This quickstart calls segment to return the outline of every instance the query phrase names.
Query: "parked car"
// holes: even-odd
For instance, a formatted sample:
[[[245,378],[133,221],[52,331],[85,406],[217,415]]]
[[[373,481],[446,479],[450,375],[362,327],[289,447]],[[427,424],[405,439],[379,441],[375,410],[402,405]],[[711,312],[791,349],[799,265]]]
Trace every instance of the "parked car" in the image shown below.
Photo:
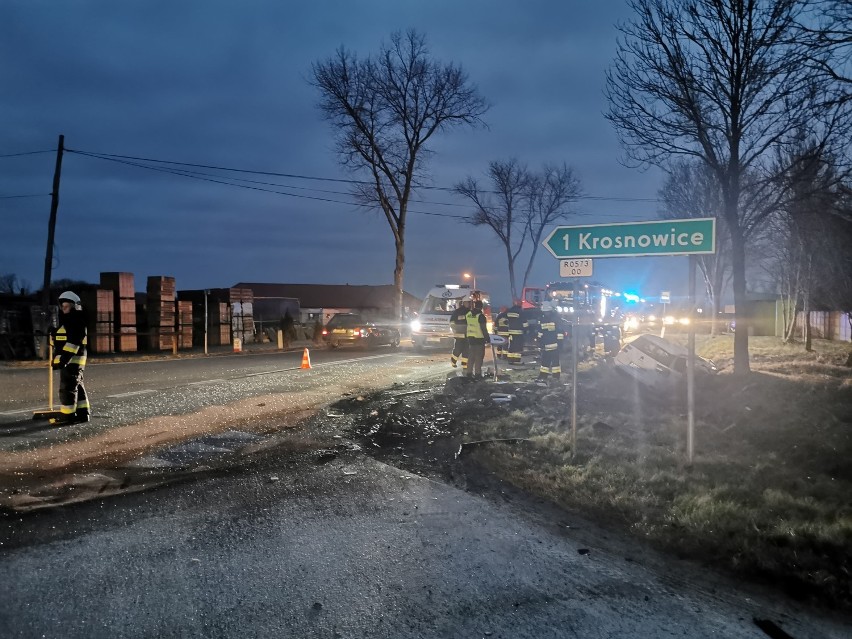
[[[361,315],[353,313],[336,313],[329,321],[322,330],[323,341],[332,348],[336,348],[342,345],[353,345],[371,348],[386,345],[396,348],[400,343],[400,331],[395,327],[381,326],[371,322],[365,321]]]
[[[616,369],[628,374],[645,386],[659,390],[670,389],[686,378],[688,348],[651,334],[643,334],[623,346],[614,359]],[[713,362],[695,355],[695,370],[697,375],[717,373],[717,369]]]

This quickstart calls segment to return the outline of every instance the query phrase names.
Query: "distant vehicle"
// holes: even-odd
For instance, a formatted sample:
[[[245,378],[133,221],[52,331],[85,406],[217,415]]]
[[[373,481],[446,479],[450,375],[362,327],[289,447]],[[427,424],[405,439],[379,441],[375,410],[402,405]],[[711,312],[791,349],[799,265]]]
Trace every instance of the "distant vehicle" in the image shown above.
[[[628,374],[645,386],[659,390],[670,389],[685,379],[689,349],[654,335],[643,334],[623,346],[614,359],[616,369]],[[712,361],[695,355],[695,374],[713,374],[718,371]]]
[[[586,342],[593,351],[598,337],[613,334],[613,328],[619,328],[619,335],[622,330],[610,307],[612,299],[620,295],[608,289],[598,282],[590,282],[583,279],[572,279],[563,281],[549,282],[544,288],[534,287],[523,287],[521,302],[524,316],[530,327],[530,334],[526,342],[529,347],[536,349],[541,304],[546,301],[550,303],[559,315],[559,329],[563,334],[563,348],[570,347],[570,336],[574,323],[579,324],[578,333],[580,344],[584,350]]]
[[[481,301],[487,319],[489,333],[493,330],[492,325],[490,304],[488,294],[479,290],[472,290],[469,285],[445,284],[436,286],[429,290],[420,309],[417,319],[411,322],[411,336],[414,347],[418,350],[429,347],[437,347],[448,348],[452,346],[454,340],[452,328],[449,323],[450,316],[460,306],[462,302]]]
[[[342,345],[352,345],[364,347],[369,349],[385,345],[395,348],[400,345],[400,331],[394,327],[381,326],[364,320],[361,315],[353,313],[336,313],[328,322],[322,330],[323,341],[332,348],[336,348]]]

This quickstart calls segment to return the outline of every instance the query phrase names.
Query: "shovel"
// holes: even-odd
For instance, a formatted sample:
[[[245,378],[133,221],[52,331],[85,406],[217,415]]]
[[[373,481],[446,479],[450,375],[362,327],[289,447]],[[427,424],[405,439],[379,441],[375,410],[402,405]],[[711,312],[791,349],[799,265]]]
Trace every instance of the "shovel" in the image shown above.
[[[62,412],[54,409],[53,398],[54,397],[53,384],[54,377],[52,365],[53,359],[53,339],[49,336],[48,341],[49,344],[48,349],[48,409],[37,410],[33,412],[32,420],[47,420],[56,417]]]

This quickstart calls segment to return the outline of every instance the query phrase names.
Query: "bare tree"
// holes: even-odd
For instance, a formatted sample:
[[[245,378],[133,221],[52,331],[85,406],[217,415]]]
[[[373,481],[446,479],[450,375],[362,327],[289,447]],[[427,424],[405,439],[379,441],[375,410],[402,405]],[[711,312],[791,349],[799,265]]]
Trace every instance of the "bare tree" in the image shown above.
[[[722,191],[722,213],[731,236],[732,277],[738,329],[746,326],[746,266],[745,243],[749,227],[763,224],[773,209],[767,206],[745,223],[740,213],[744,174],[750,170],[757,174],[766,169],[767,158],[776,147],[789,143],[792,130],[802,127],[827,145],[841,141],[848,122],[836,101],[826,97],[835,93],[826,76],[812,74],[812,61],[827,61],[830,51],[815,49],[807,39],[801,38],[801,21],[809,0],[631,0],[636,18],[619,28],[622,34],[615,63],[607,73],[608,119],[616,127],[628,156],[641,164],[663,166],[679,155],[701,159],[716,176]],[[748,331],[736,330],[734,352],[734,372],[740,374],[749,372]]]
[[[803,340],[806,351],[811,349],[810,310],[836,310],[852,302],[852,292],[847,287],[852,277],[847,274],[852,256],[848,243],[852,236],[852,224],[833,213],[843,206],[844,194],[837,186],[837,168],[832,158],[821,154],[814,144],[804,143],[792,152],[792,157],[779,161],[788,168],[782,175],[783,189],[788,195],[779,215],[788,249],[782,258],[789,276],[783,283],[787,305],[793,314],[800,309],[803,315]],[[785,329],[785,341],[792,341],[795,325],[794,318]]]
[[[572,169],[564,163],[560,165],[545,165],[540,173],[532,175],[528,188],[528,203],[527,230],[532,246],[527,266],[524,275],[522,287],[526,287],[542,237],[547,229],[556,223],[567,218],[571,213],[570,205],[582,196],[581,182]]]
[[[852,76],[849,72],[848,62],[852,56],[852,2],[848,0],[814,0],[816,15],[802,24],[803,32],[811,36],[815,47],[820,53],[813,58],[813,63],[817,72],[824,73],[834,80],[839,81],[841,89],[836,98],[841,101],[847,101],[851,99]],[[823,51],[827,51],[829,55],[822,55]]]
[[[13,273],[0,275],[0,293],[9,293],[13,294],[17,292],[17,276]]]
[[[529,233],[528,216],[526,207],[531,179],[529,171],[515,159],[504,161],[494,161],[490,163],[488,173],[491,185],[489,189],[482,190],[476,180],[469,176],[454,188],[455,192],[471,200],[475,208],[466,221],[475,226],[487,226],[492,229],[503,245],[506,255],[511,296],[513,300],[518,299],[515,274],[515,263],[524,246]]]
[[[391,36],[390,44],[383,44],[377,56],[360,59],[342,47],[330,59],[312,64],[313,83],[320,91],[319,108],[336,131],[338,151],[342,164],[357,173],[367,173],[371,178],[357,187],[357,195],[365,205],[382,209],[396,243],[394,277],[396,315],[400,318],[405,257],[405,235],[409,198],[423,176],[425,161],[429,154],[426,144],[432,136],[455,126],[482,124],[481,117],[489,107],[459,66],[437,62],[431,57],[424,36],[410,29],[404,34],[397,32]]]
[[[490,162],[488,174],[491,184],[490,190],[481,190],[476,180],[471,177],[456,185],[455,192],[470,200],[476,207],[466,221],[476,226],[484,225],[492,229],[503,245],[506,256],[510,289],[513,300],[518,299],[516,268],[519,257],[530,241],[531,248],[521,287],[526,286],[542,238],[546,229],[571,214],[569,205],[582,195],[581,185],[572,168],[565,165],[544,165],[539,173],[533,173],[515,159]]]
[[[722,213],[722,192],[715,175],[705,164],[695,161],[691,162],[681,161],[673,164],[665,184],[658,194],[665,207],[661,215],[662,219],[671,219],[717,217],[716,253],[712,255],[699,255],[696,260],[704,281],[706,295],[711,303],[711,335],[717,334],[717,322],[721,307],[722,296],[730,281],[731,273],[730,236]]]

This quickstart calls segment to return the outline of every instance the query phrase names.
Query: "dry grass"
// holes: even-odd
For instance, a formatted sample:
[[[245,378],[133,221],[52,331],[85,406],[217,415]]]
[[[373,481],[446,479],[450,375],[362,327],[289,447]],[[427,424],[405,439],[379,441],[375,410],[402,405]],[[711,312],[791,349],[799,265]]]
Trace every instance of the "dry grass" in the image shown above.
[[[578,392],[578,452],[574,457],[565,418],[565,390],[561,402],[540,401],[536,411],[516,411],[488,424],[468,425],[470,439],[508,436],[534,438],[533,446],[495,446],[476,452],[480,460],[514,483],[569,508],[580,509],[675,552],[756,578],[783,585],[789,592],[852,610],[852,370],[843,366],[851,346],[815,340],[814,352],[770,338],[750,339],[752,373],[743,379],[731,374],[732,336],[701,339],[698,352],[722,365],[722,373],[701,383],[696,392],[696,455],[693,465],[685,464],[685,409],[681,395],[654,399],[603,362],[583,367]]]

